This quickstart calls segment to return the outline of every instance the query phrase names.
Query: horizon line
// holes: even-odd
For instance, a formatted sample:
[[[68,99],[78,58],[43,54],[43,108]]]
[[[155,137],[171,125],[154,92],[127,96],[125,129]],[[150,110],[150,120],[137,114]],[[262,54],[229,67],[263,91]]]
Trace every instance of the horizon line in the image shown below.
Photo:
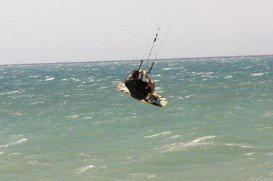
[[[35,65],[52,64],[65,64],[82,63],[92,63],[109,62],[130,62],[139,60],[143,60],[141,59],[121,59],[117,60],[111,59],[108,60],[106,59],[102,60],[88,61],[78,61],[56,62],[51,62],[45,63],[41,62],[33,63],[25,63],[1,64],[0,62],[0,66],[12,66],[29,65]],[[239,55],[221,56],[203,56],[189,57],[171,58],[165,58],[153,59],[149,59],[151,61],[155,61],[155,60],[159,61],[170,60],[177,60],[182,59],[180,60],[191,59],[196,59],[213,58],[223,58],[240,57],[254,57],[269,56],[273,56],[273,54],[261,54],[257,55]],[[147,59],[143,59],[146,60],[148,60]]]

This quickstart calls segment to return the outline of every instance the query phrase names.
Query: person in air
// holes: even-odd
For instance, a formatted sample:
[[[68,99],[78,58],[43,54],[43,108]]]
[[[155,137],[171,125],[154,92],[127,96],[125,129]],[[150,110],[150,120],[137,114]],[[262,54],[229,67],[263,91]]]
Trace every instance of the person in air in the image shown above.
[[[150,100],[154,97],[153,95],[155,88],[155,83],[153,82],[152,81],[148,75],[147,71],[145,70],[133,70],[130,76],[126,79],[125,84],[125,85],[129,90],[131,94],[131,96],[137,99],[141,99]],[[143,81],[142,77],[145,77],[147,81]]]

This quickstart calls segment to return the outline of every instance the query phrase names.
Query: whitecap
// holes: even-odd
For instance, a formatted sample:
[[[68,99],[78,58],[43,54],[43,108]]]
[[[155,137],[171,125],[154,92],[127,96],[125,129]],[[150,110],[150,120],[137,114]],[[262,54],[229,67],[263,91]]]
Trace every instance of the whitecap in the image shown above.
[[[32,160],[32,161],[27,162],[27,164],[32,165],[39,165],[44,166],[49,164],[45,162],[40,162],[36,160]]]
[[[129,156],[125,159],[127,160],[131,160],[132,158],[132,156]]]
[[[4,145],[0,145],[0,148],[7,148],[9,146],[6,144]]]
[[[203,78],[208,78],[213,77],[211,76],[215,73],[213,72],[199,72],[195,73],[197,72],[191,72],[195,75],[199,75]]]
[[[166,139],[175,139],[179,137],[181,137],[181,135],[176,135],[172,136]]]
[[[225,79],[229,79],[233,77],[234,76],[229,75],[231,76],[226,76]]]
[[[172,70],[172,68],[163,68],[162,70],[166,71],[167,70]]]
[[[144,137],[148,138],[151,138],[159,136],[164,136],[170,134],[170,132],[168,131],[166,131],[164,132],[152,135],[146,136]]]
[[[98,88],[99,90],[106,89],[109,87],[107,86],[102,87]]]
[[[159,73],[158,75],[154,75],[153,77],[161,77],[161,75]]]
[[[213,134],[212,136],[208,136],[202,137],[195,139],[192,141],[185,143],[176,143],[168,145],[166,145],[161,148],[162,152],[170,152],[182,150],[188,148],[188,147],[199,146],[212,144],[213,143],[204,142],[204,141],[215,138],[215,137]]]
[[[19,141],[13,142],[9,145],[11,145],[20,144],[25,142],[29,139],[25,138],[20,139]]]
[[[23,114],[19,112],[13,112],[15,113],[11,113],[16,116],[21,116]]]
[[[265,74],[263,73],[254,73],[256,74],[251,74],[252,77],[261,76]]]
[[[10,156],[14,155],[18,155],[22,153],[12,153],[8,155],[10,155]]]
[[[246,67],[241,68],[243,69],[249,69],[253,67],[254,66],[250,66]]]
[[[35,102],[29,104],[31,105],[44,104],[46,102],[42,101],[40,102]]]
[[[46,81],[51,81],[55,79],[56,78],[52,77],[47,76],[45,80]]]
[[[272,117],[273,115],[273,111],[270,111],[265,113],[264,112],[263,116],[268,117]]]
[[[5,93],[9,95],[19,93],[19,91],[11,91],[9,92]]]
[[[15,142],[11,142],[10,144],[0,145],[0,148],[6,148],[13,145],[25,143],[28,139],[27,138],[23,138]]]
[[[81,153],[80,156],[88,157],[92,157],[90,155],[85,153]]]
[[[94,166],[92,165],[87,165],[89,166],[82,167],[78,169],[77,174],[79,174],[85,172],[90,169],[94,168]]]
[[[33,165],[38,165],[39,162],[36,160],[32,160],[34,161],[29,161],[28,164]]]
[[[80,116],[77,114],[73,114],[75,115],[66,116],[67,118],[74,119],[78,118]]]
[[[226,146],[236,147],[245,148],[250,148],[248,149],[252,148],[256,148],[255,147],[248,145],[241,144],[235,143],[227,143]]]
[[[92,119],[94,117],[90,117],[88,116],[83,118],[84,120],[88,119]]]
[[[88,82],[94,82],[95,80],[95,78],[94,77],[90,77],[86,79],[90,81]]]
[[[193,143],[193,144],[201,142],[206,140],[215,138],[215,136],[213,135],[211,136],[207,136],[198,138],[192,141],[191,143]]]
[[[76,78],[71,78],[71,80],[73,80],[75,82],[79,82],[80,80]]]
[[[185,97],[186,99],[191,97],[195,95],[189,95]]]
[[[148,174],[146,173],[132,173],[128,175],[132,176],[144,176]]]
[[[254,152],[251,152],[243,154],[246,156],[250,156],[254,154]]]
[[[36,78],[40,76],[34,75],[36,76],[31,75],[31,76],[28,77],[31,78]]]

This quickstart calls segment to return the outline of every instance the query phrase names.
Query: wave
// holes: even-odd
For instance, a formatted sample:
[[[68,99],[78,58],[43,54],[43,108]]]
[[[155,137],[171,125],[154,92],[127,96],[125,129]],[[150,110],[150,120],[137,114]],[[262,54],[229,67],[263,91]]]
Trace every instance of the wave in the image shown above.
[[[29,104],[31,105],[44,104],[46,102],[42,101],[40,102],[35,102]]]
[[[78,118],[80,116],[77,114],[72,115],[66,116],[67,118],[74,119]]]
[[[109,87],[107,86],[102,86],[104,87],[99,87],[98,90],[108,89],[107,88]]]
[[[225,79],[229,79],[233,77],[234,76],[228,75],[230,76],[226,76]]]
[[[8,146],[8,144],[4,144],[6,145],[0,145],[0,148],[7,148]]]
[[[163,67],[165,68],[161,69],[165,71],[168,70],[172,70],[172,68]]]
[[[250,156],[254,154],[256,152],[251,152],[243,154],[246,156]]]
[[[12,113],[14,116],[21,116],[23,114],[20,112],[16,112]]]
[[[199,146],[212,144],[213,143],[205,142],[206,141],[212,139],[216,138],[215,137],[213,134],[212,136],[208,136],[197,138],[191,141],[184,143],[176,143],[168,145],[163,146],[161,149],[162,151],[160,152],[170,152],[182,150],[188,148],[188,147]]]
[[[12,142],[9,144],[0,145],[0,149],[3,148],[9,148],[7,147],[11,146],[24,143],[27,142],[28,139],[26,138],[21,138],[20,140],[13,142]]]
[[[268,117],[272,117],[273,115],[273,111],[270,111],[265,113],[264,112],[263,116]]]
[[[181,135],[175,135],[167,138],[168,139],[175,139],[179,137],[181,137]]]
[[[151,138],[159,136],[164,136],[170,134],[170,132],[168,131],[164,131],[164,132],[152,135],[146,136],[144,137],[149,138]]]
[[[20,155],[22,153],[13,153],[9,154],[9,156],[16,155]]]
[[[215,137],[214,135],[210,136],[207,136],[198,138],[192,141],[191,143],[198,143],[202,141],[206,141],[205,140],[216,138]]]
[[[14,145],[23,143],[27,141],[29,139],[25,138],[23,138],[21,139],[19,141],[13,142],[9,145]]]
[[[257,147],[256,147],[249,145],[234,143],[228,143],[224,145],[228,146],[233,147],[248,148],[246,149],[259,148]]]
[[[192,73],[200,76],[204,78],[208,77],[206,78],[208,78],[213,76],[214,72],[192,72]]]
[[[82,81],[81,80],[73,77],[69,79],[69,81],[78,82]]]
[[[158,74],[156,75],[152,76],[154,77],[161,77],[163,75]]]
[[[187,99],[194,96],[195,95],[189,95],[184,98]]]
[[[94,166],[90,164],[90,165],[83,167],[79,168],[77,172],[76,173],[78,174],[83,173],[90,169],[94,168]]]
[[[252,66],[249,66],[245,67],[240,68],[242,69],[249,69],[254,67]]]
[[[250,75],[253,77],[262,76],[266,73],[255,73]]]
[[[40,76],[36,75],[30,75],[29,78],[38,78]]]
[[[47,76],[45,80],[46,81],[51,81],[55,79],[56,78],[52,77]]]
[[[135,177],[146,177],[148,179],[153,179],[157,176],[147,173],[131,173],[128,175]]]
[[[15,94],[19,93],[19,91],[10,91],[6,93],[8,95]]]
[[[92,119],[94,117],[88,116],[87,116],[83,118],[84,120],[88,119]]]

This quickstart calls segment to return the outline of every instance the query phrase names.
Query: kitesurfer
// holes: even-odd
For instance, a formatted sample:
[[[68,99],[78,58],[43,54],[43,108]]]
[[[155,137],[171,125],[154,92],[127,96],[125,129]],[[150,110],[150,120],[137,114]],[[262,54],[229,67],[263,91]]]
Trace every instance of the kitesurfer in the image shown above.
[[[153,94],[155,89],[155,84],[150,78],[146,70],[133,70],[131,74],[127,79],[125,82],[126,87],[128,88],[130,92],[132,97],[139,99],[144,99],[148,100],[153,98]],[[143,77],[147,78],[146,79],[146,81],[143,81]]]

